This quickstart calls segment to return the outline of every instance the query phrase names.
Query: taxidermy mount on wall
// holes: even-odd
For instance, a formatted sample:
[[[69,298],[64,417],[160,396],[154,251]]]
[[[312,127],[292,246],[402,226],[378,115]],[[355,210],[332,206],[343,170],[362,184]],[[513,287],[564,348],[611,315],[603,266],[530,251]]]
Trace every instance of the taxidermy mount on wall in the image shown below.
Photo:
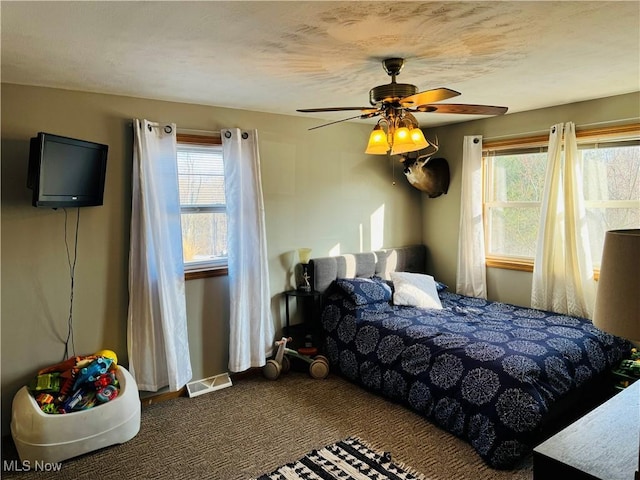
[[[408,155],[402,156],[401,161],[404,167],[404,172],[407,179],[412,186],[422,191],[427,193],[430,198],[434,198],[447,193],[450,180],[450,175],[448,163],[445,158],[431,158],[438,150],[438,143],[430,145],[436,149],[432,152],[418,156],[414,158]]]

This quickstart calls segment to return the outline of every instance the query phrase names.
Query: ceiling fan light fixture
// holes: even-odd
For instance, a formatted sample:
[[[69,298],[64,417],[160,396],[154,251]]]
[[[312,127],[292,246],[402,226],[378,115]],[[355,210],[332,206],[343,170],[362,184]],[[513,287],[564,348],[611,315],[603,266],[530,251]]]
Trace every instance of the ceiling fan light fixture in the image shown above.
[[[423,149],[431,146],[438,147],[426,140],[416,119],[411,112],[429,112],[449,114],[501,115],[507,112],[507,107],[465,104],[448,104],[432,105],[432,103],[449,99],[461,95],[460,92],[442,87],[419,92],[415,85],[396,82],[396,78],[404,66],[404,58],[387,58],[382,61],[384,70],[391,76],[391,82],[371,89],[369,93],[371,107],[333,107],[300,109],[296,111],[310,113],[359,110],[360,115],[330,122],[310,128],[310,130],[358,118],[365,119],[381,116],[380,122],[386,125],[386,134],[379,122],[371,134],[365,153],[385,155],[391,146],[391,154],[399,154]]]
[[[387,140],[387,134],[383,129],[380,124],[377,124],[372,131],[370,135],[369,141],[365,153],[367,154],[382,155],[386,155],[389,149],[389,144]]]

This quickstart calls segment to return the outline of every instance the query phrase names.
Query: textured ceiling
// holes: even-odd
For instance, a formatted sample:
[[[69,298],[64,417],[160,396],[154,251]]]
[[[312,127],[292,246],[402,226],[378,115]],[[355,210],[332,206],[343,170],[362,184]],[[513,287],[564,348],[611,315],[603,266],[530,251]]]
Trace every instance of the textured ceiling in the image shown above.
[[[206,2],[1,2],[1,81],[296,115],[295,109],[337,106],[368,106],[368,89],[391,81],[380,65],[385,57],[404,57],[407,63],[397,81],[416,85],[420,91],[443,86],[463,92],[449,103],[503,105],[516,112],[640,90],[640,2],[537,1],[447,2]],[[418,119],[423,127],[469,120],[476,116],[421,113]],[[333,120],[353,115],[353,111],[313,116]]]

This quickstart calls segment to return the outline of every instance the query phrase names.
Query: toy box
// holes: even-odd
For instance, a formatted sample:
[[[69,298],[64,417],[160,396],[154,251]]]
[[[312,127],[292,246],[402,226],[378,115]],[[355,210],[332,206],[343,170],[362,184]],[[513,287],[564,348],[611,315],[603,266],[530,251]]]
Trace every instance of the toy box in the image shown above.
[[[136,382],[125,368],[119,366],[116,372],[120,387],[120,394],[111,401],[90,409],[55,415],[44,413],[26,387],[22,387],[14,397],[12,405],[11,433],[21,461],[38,462],[59,462],[100,448],[119,443],[123,443],[133,438],[139,432],[141,406]]]

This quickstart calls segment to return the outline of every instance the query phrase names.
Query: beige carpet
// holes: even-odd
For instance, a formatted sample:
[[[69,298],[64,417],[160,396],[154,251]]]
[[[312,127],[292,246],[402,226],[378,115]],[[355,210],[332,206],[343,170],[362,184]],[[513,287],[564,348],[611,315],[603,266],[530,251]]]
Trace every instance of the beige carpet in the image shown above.
[[[296,460],[310,451],[350,436],[358,436],[378,450],[391,452],[393,460],[408,465],[433,480],[467,479],[471,480],[532,479],[530,458],[514,471],[498,471],[487,467],[469,445],[432,425],[428,421],[400,406],[373,395],[332,374],[326,380],[313,380],[303,373],[291,372],[273,382],[258,376],[236,380],[232,387],[193,398],[180,398],[166,401],[143,408],[140,433],[129,442],[65,461],[59,473],[31,472],[12,473],[6,469],[7,461],[17,458],[12,442],[3,439],[3,479],[114,479],[143,478],[166,479],[211,479],[222,480],[247,479],[275,469],[282,464]]]

